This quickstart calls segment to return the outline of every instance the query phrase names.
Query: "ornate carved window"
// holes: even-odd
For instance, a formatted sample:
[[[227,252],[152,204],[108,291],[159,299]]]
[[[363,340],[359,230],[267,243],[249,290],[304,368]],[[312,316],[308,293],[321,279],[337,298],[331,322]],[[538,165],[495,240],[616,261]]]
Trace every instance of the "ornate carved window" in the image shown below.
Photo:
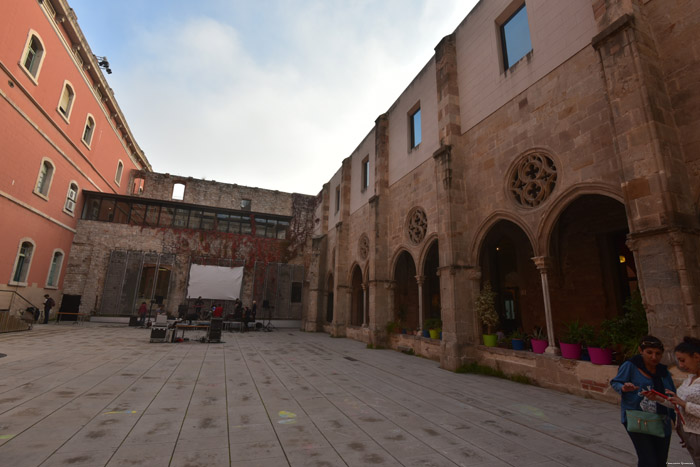
[[[509,177],[509,190],[515,201],[519,205],[523,207],[530,208],[536,207],[546,200],[555,188],[557,179],[557,169],[553,160],[547,154],[537,151],[526,154],[514,167]]]
[[[410,240],[415,244],[422,242],[425,237],[427,230],[427,216],[422,208],[414,208],[410,213],[408,217],[407,228],[407,232]]]
[[[362,260],[366,260],[368,258],[370,245],[369,247],[369,240],[367,235],[363,234],[359,239],[358,248],[359,255]]]

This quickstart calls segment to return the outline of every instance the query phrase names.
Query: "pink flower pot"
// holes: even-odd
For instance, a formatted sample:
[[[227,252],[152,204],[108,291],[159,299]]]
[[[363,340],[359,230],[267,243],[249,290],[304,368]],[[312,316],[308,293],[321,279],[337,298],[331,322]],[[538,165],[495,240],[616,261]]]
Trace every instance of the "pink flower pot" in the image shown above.
[[[588,351],[590,358],[591,363],[599,365],[612,365],[612,349],[605,348],[601,348],[589,347]]]
[[[546,340],[531,339],[531,343],[532,349],[534,353],[543,354],[548,345],[548,341]]]
[[[576,344],[573,344],[561,342],[560,343],[561,356],[564,358],[578,360],[581,355],[582,347],[580,343]]]

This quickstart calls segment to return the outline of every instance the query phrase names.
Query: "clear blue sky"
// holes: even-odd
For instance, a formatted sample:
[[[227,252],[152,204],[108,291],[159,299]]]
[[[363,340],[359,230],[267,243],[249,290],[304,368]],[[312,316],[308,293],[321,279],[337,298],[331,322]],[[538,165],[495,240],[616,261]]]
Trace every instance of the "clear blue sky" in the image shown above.
[[[433,54],[433,50],[442,37],[452,32],[468,13],[477,0],[195,0],[122,0],[118,2],[69,0],[94,54],[108,57],[114,74],[106,76],[139,144],[156,171],[315,195],[371,129],[377,116],[386,111]]]

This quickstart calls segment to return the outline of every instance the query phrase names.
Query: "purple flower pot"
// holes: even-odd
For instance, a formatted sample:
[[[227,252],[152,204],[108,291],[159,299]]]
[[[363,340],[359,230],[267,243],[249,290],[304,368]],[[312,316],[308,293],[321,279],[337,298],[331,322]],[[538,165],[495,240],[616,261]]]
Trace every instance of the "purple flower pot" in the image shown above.
[[[588,351],[590,358],[591,363],[598,365],[612,365],[612,349],[602,348],[589,347]]]
[[[581,355],[582,347],[580,343],[576,344],[573,344],[561,342],[560,343],[561,356],[565,358],[570,359],[578,360]]]
[[[543,354],[548,345],[548,341],[546,340],[531,339],[531,344],[533,352],[539,354]]]

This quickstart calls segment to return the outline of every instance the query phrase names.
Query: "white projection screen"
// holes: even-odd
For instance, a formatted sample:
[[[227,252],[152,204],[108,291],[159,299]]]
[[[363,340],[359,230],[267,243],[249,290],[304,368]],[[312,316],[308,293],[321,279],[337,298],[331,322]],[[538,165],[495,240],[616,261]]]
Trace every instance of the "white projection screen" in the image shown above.
[[[234,300],[240,297],[240,293],[243,275],[243,267],[227,267],[191,264],[188,288],[187,293],[187,298],[197,298],[201,296],[204,299],[227,300]]]

